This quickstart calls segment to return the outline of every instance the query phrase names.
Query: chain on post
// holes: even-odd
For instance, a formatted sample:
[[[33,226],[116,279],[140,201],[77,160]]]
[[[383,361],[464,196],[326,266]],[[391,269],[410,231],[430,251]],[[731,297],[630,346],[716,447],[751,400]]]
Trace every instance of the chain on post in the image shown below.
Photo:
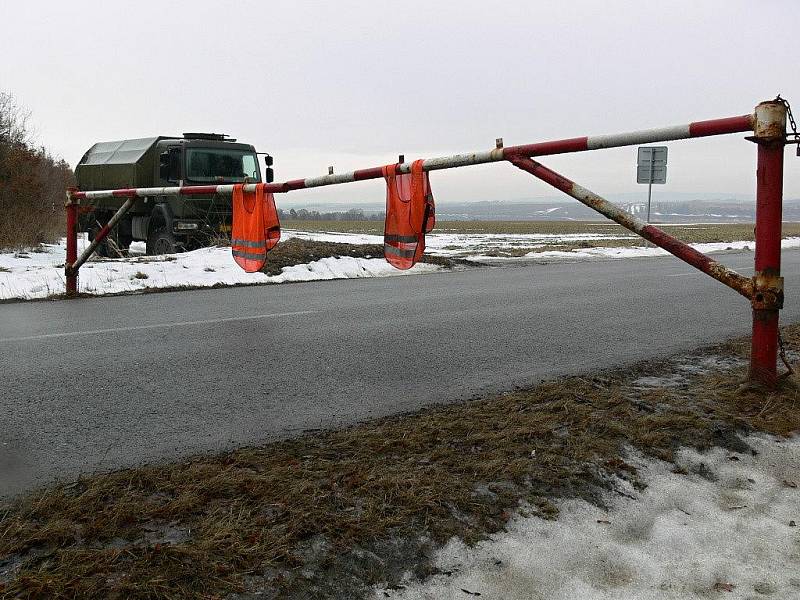
[[[792,133],[786,134],[786,144],[797,144],[797,149],[796,154],[800,157],[800,133],[798,133],[797,125],[792,113],[790,103],[785,99],[781,98],[780,94],[776,97],[776,101],[781,103],[785,106],[789,123]]]
[[[778,335],[779,349],[779,355],[781,359],[788,371],[787,375],[791,375],[795,373],[789,362],[786,353],[782,336],[779,329]]]

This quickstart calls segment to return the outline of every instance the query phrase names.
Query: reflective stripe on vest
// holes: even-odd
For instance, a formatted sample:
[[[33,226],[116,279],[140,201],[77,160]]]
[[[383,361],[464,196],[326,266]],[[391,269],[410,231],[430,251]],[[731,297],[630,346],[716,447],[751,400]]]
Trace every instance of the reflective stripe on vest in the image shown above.
[[[280,225],[273,194],[264,192],[264,184],[257,184],[254,192],[245,192],[241,183],[234,186],[232,199],[233,211],[233,219],[231,235],[231,253],[237,264],[247,272],[256,272],[262,269],[266,261],[267,254],[280,240]]]
[[[239,239],[231,239],[231,246],[243,246],[253,248],[266,248],[266,241],[257,242],[259,241],[251,241]]]
[[[254,261],[263,261],[264,256],[266,252],[253,253],[232,249],[232,254],[234,257],[238,257]]]
[[[412,163],[411,174],[396,174],[397,165],[388,165],[382,168],[387,187],[386,206],[386,217],[384,233],[384,257],[390,264],[399,269],[409,269],[421,259],[425,248],[425,233],[432,229],[435,220],[433,198],[430,188],[428,174],[422,169],[423,161],[419,160]]]

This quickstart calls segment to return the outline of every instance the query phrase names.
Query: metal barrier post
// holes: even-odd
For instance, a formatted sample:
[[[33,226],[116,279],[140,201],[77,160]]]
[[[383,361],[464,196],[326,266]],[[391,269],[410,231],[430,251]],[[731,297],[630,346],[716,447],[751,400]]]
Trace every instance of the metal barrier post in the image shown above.
[[[71,197],[71,192],[67,192],[66,206],[66,257],[65,264],[66,294],[69,298],[77,295],[78,285],[77,286],[78,271],[72,267],[77,258],[77,219],[79,206],[77,201]]]
[[[779,336],[779,311],[783,305],[783,279],[780,275],[783,172],[783,158],[785,141],[786,107],[780,101],[769,101],[757,105],[755,113],[754,136],[750,139],[758,144],[756,206],[754,295],[752,299],[753,317],[750,371],[750,379],[769,388],[775,387],[777,380],[777,367]]]

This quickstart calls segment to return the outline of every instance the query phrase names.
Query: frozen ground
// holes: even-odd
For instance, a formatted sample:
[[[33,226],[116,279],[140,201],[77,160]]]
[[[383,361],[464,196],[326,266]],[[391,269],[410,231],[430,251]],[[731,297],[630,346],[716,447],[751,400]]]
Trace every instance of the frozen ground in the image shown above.
[[[746,439],[755,453],[737,454],[720,449],[704,454],[685,449],[678,454],[677,466],[633,457],[647,486],[641,493],[625,482],[617,481],[618,493],[607,495],[608,511],[575,499],[561,503],[559,519],[551,521],[517,515],[509,524],[508,530],[471,549],[453,540],[439,554],[435,562],[442,573],[422,584],[410,584],[403,590],[376,590],[375,597],[401,600],[464,599],[479,596],[486,599],[553,600],[668,600],[706,598],[749,598],[800,599],[800,473],[800,437],[786,441],[756,436]]]
[[[130,258],[110,260],[92,260],[81,269],[79,282],[80,292],[97,295],[140,291],[148,288],[201,287],[228,285],[276,283],[329,279],[388,276],[436,271],[442,267],[428,264],[419,264],[409,271],[397,271],[381,258],[326,258],[303,265],[287,267],[277,276],[244,273],[233,261],[228,248],[207,248],[176,255],[144,257],[143,243],[133,243]],[[511,262],[604,259],[660,256],[668,254],[659,248],[630,247],[589,248],[570,251],[545,250],[516,257],[486,256],[494,251],[540,248],[557,243],[602,240],[629,239],[633,236],[610,236],[599,234],[471,234],[442,232],[430,234],[427,239],[427,252],[442,256],[457,256],[482,263],[505,264]],[[0,253],[0,300],[43,298],[64,293],[65,287],[63,268],[65,257],[65,245],[63,240],[58,244],[46,246],[35,252]],[[283,239],[294,237],[311,240],[359,244],[382,244],[382,236],[365,234],[348,234],[284,230]],[[696,249],[707,253],[752,248],[753,242],[695,244]],[[784,248],[800,248],[800,238],[787,238],[781,243]],[[79,251],[87,244],[86,239],[80,239]]]
[[[447,230],[439,230],[426,236],[426,251],[442,256],[455,256],[473,258],[484,257],[484,253],[496,250],[511,250],[521,248],[540,248],[557,243],[604,240],[620,240],[637,239],[635,235],[622,235],[618,236],[590,233],[568,234],[497,234],[475,233],[446,233]],[[292,235],[303,239],[354,244],[383,244],[383,239],[381,235],[349,233],[292,231]]]

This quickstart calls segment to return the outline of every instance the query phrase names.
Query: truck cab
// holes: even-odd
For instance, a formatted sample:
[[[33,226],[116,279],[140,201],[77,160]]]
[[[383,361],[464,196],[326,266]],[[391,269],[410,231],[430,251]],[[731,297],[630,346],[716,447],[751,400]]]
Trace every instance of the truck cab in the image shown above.
[[[75,169],[78,188],[83,191],[129,188],[152,188],[273,181],[272,158],[266,154],[263,178],[255,148],[251,145],[237,142],[223,134],[205,133],[184,133],[182,137],[164,136],[98,143],[88,150]],[[230,196],[211,194],[199,196],[154,195],[140,197],[97,251],[104,256],[120,255],[135,241],[145,241],[148,254],[166,254],[229,241],[232,211]],[[84,215],[78,223],[82,231],[86,231],[91,239],[121,205],[125,198],[110,198],[93,201],[94,210]]]

